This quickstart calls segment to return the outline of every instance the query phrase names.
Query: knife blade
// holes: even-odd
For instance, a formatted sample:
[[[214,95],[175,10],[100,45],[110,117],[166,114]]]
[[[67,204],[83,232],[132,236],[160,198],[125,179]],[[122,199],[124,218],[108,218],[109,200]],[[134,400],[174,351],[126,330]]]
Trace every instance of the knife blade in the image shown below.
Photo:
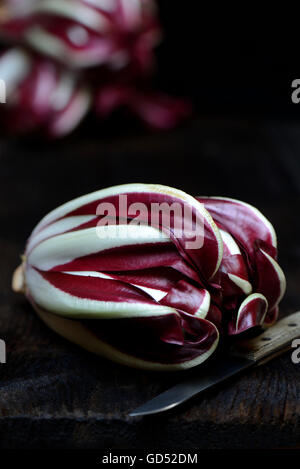
[[[133,417],[151,415],[167,411],[174,408],[195,396],[216,386],[220,383],[252,367],[263,364],[290,349],[292,345],[292,341],[300,336],[300,311],[282,319],[258,336],[253,338],[236,342],[227,353],[220,357],[206,370],[205,374],[197,376],[179,383],[155,397],[131,412],[129,416]]]

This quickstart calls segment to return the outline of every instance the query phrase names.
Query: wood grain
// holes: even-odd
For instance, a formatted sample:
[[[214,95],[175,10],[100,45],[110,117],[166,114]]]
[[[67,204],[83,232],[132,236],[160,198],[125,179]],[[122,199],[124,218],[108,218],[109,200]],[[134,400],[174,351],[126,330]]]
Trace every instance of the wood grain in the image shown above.
[[[169,184],[195,194],[222,195],[240,198],[257,205],[272,221],[277,229],[281,264],[287,275],[288,287],[281,311],[284,315],[299,309],[300,211],[300,169],[299,164],[300,126],[295,124],[282,125],[257,121],[211,120],[196,119],[177,131],[160,134],[150,134],[139,131],[121,133],[118,139],[112,132],[99,131],[96,138],[82,133],[60,142],[0,141],[0,260],[0,337],[7,343],[7,363],[0,366],[0,448],[11,448],[264,448],[296,445],[300,443],[300,365],[292,364],[290,353],[253,370],[208,394],[164,415],[142,419],[132,419],[127,416],[128,412],[186,376],[205,372],[205,366],[180,374],[158,374],[127,369],[90,354],[65,341],[49,330],[35,314],[24,298],[11,291],[11,277],[20,260],[25,241],[31,230],[43,215],[56,206],[72,198],[108,185],[139,181]]]
[[[279,356],[281,352],[291,350],[293,340],[300,337],[300,311],[298,311],[281,319],[275,324],[256,337],[246,340],[237,341],[232,348],[232,353],[235,355],[242,356],[256,362],[261,362],[266,363],[275,356]]]

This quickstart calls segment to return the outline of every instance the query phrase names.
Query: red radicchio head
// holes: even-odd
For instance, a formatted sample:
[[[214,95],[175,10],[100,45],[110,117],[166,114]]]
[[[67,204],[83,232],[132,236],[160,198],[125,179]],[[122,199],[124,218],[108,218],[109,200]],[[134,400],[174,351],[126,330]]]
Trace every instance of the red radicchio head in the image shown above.
[[[257,209],[240,201],[216,197],[208,198],[190,196],[181,191],[161,185],[130,184],[101,190],[74,200],[58,208],[46,216],[35,228],[27,244],[23,269],[26,295],[42,319],[53,329],[65,337],[91,351],[127,365],[146,369],[171,370],[190,368],[204,362],[217,347],[220,333],[234,335],[256,326],[268,326],[276,321],[279,302],[285,292],[285,278],[276,260],[276,237],[273,227]],[[184,228],[178,236],[178,230],[184,218]],[[168,224],[164,214],[169,214]]]
[[[0,12],[0,34],[4,42],[13,45],[0,56],[0,77],[7,83],[8,97],[3,119],[5,124],[14,131],[26,131],[40,129],[54,136],[64,135],[76,127],[92,107],[100,117],[106,116],[120,106],[125,106],[152,127],[165,129],[176,125],[189,111],[189,107],[186,103],[149,90],[149,77],[152,71],[154,62],[153,49],[158,42],[161,35],[153,0],[32,0],[24,4],[17,0],[6,0]]]

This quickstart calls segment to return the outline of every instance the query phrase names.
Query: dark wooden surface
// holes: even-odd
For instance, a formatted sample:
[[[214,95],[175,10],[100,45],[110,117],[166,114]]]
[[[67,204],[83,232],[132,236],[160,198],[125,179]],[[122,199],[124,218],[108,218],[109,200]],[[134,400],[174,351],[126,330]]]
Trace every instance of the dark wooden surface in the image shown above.
[[[250,372],[213,392],[167,414],[150,418],[131,419],[126,413],[185,376],[151,373],[124,368],[87,353],[56,336],[39,320],[23,297],[13,294],[10,288],[11,277],[30,231],[45,213],[69,199],[106,186],[128,182],[156,182],[175,186],[193,194],[222,195],[240,198],[257,205],[272,221],[278,232],[280,260],[287,276],[288,288],[282,307],[283,314],[300,309],[300,237],[300,124],[295,122],[277,122],[254,120],[212,120],[193,119],[178,130],[163,134],[149,134],[142,131],[109,130],[104,126],[96,135],[86,129],[84,133],[60,142],[9,141],[2,137],[0,143],[0,337],[7,343],[7,363],[0,365],[0,447],[7,448],[219,448],[283,447],[300,445],[300,366],[292,363],[289,354]],[[205,371],[200,367],[190,373],[200,374]]]

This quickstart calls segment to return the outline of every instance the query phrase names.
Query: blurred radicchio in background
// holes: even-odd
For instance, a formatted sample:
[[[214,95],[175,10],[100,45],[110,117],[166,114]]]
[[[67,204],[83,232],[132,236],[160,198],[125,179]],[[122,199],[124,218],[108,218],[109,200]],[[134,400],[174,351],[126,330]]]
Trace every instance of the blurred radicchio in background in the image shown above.
[[[190,106],[187,102],[151,90],[150,82],[155,66],[153,49],[160,42],[161,32],[157,16],[156,6],[153,0],[5,0],[0,3],[0,38],[2,47],[0,58],[0,78],[6,82],[7,104],[1,107],[1,125],[14,132],[24,132],[41,131],[53,137],[65,136],[75,128],[90,110],[94,110],[98,117],[106,117],[120,107],[124,107],[136,115],[148,126],[159,129],[167,129],[173,127],[189,114]]]

